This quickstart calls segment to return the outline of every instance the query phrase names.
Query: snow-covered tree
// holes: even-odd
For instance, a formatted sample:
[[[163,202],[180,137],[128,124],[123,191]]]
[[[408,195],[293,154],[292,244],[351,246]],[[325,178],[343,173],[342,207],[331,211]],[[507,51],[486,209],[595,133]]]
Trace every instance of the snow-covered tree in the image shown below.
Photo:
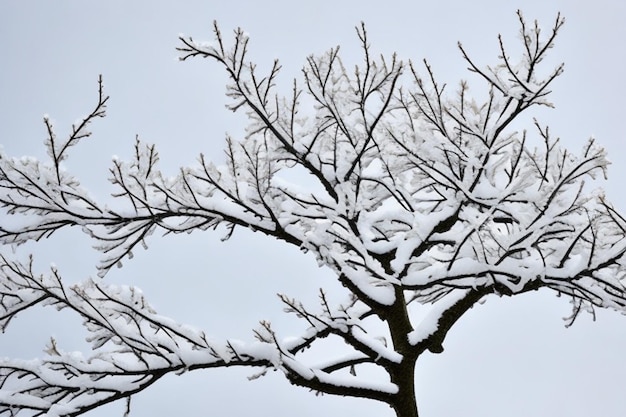
[[[333,303],[321,288],[316,307],[281,294],[285,310],[305,321],[305,332],[282,339],[269,322],[262,321],[252,343],[224,340],[156,313],[136,287],[108,285],[101,277],[68,286],[55,268],[44,274],[34,271],[33,262],[4,253],[0,256],[0,328],[5,329],[16,315],[38,304],[70,310],[82,317],[93,350],[89,353],[66,352],[52,340],[39,360],[0,359],[0,415],[79,415],[109,402],[128,399],[167,374],[208,368],[249,366],[257,377],[272,369],[281,372],[293,384],[316,392],[376,400],[388,404],[398,417],[418,416],[414,387],[414,367],[423,352],[441,353],[447,333],[463,314],[490,295],[510,296],[546,288],[571,298],[573,309],[568,325],[584,310],[592,312],[597,307],[626,311],[625,267],[626,221],[599,192],[584,182],[606,171],[605,151],[591,139],[578,155],[567,150],[537,121],[526,131],[514,131],[514,122],[531,107],[548,106],[551,83],[562,73],[563,65],[547,71],[540,66],[564,22],[558,15],[547,34],[519,14],[521,51],[519,58],[512,57],[499,37],[500,56],[493,66],[480,65],[458,44],[471,73],[487,88],[473,99],[465,81],[448,97],[425,61],[424,77],[413,63],[374,55],[363,25],[357,28],[364,61],[353,70],[346,69],[337,48],[307,59],[302,77],[285,96],[277,92],[278,61],[263,75],[247,59],[248,37],[239,29],[230,44],[215,25],[215,42],[205,43],[181,36],[181,60],[202,56],[220,64],[231,78],[227,91],[233,111],[245,111],[248,123],[244,139],[226,138],[226,165],[216,166],[201,155],[196,165],[182,168],[175,178],[160,173],[156,147],[137,140],[131,161],[114,160],[110,173],[116,204],[96,201],[63,166],[69,150],[89,134],[90,123],[104,116],[108,99],[100,79],[96,108],[73,127],[68,138],[59,138],[46,118],[48,161],[0,155],[0,242],[10,246],[51,237],[57,230],[75,226],[90,236],[103,257],[98,267],[102,277],[159,229],[171,233],[218,229],[226,240],[237,227],[248,228],[296,247],[316,258],[320,266],[330,269],[349,294],[343,303]],[[304,354],[305,350],[334,338],[345,342],[346,351],[328,351],[322,363]],[[308,188],[296,184],[304,176],[316,184]]]

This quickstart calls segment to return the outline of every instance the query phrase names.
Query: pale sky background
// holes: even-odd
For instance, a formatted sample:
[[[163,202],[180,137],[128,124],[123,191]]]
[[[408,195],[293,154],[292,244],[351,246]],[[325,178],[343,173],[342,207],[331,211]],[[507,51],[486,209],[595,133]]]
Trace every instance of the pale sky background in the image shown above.
[[[626,3],[617,0],[575,1],[335,1],[298,2],[292,1],[0,1],[0,142],[7,154],[45,156],[43,114],[50,114],[61,136],[96,104],[98,74],[102,74],[110,97],[108,117],[93,124],[94,136],[74,149],[66,165],[102,200],[113,190],[106,180],[111,156],[130,157],[136,134],[159,147],[163,171],[174,173],[178,166],[193,164],[199,152],[221,161],[226,130],[238,137],[245,119],[224,109],[226,77],[220,67],[208,61],[177,62],[175,49],[179,32],[210,40],[213,19],[218,21],[226,38],[239,25],[251,35],[250,55],[263,68],[279,57],[283,65],[282,80],[286,93],[308,54],[320,54],[339,43],[348,61],[361,59],[354,26],[365,20],[373,50],[388,55],[396,51],[403,60],[428,58],[439,80],[455,87],[460,78],[479,81],[467,73],[455,44],[459,39],[479,64],[496,63],[498,33],[503,33],[512,53],[517,46],[517,7],[522,9],[528,21],[537,18],[547,32],[559,9],[567,20],[548,63],[566,62],[566,73],[553,85],[555,110],[535,111],[525,119],[530,130],[534,115],[575,152],[591,134],[606,147],[612,163],[604,189],[622,213],[626,213],[624,121],[626,42]],[[623,417],[626,413],[626,316],[600,310],[596,323],[584,314],[571,329],[564,329],[562,318],[571,312],[567,300],[542,292],[509,299],[491,298],[467,313],[447,336],[444,354],[425,356],[418,361],[417,392],[421,417],[477,416]],[[284,337],[298,324],[285,317],[275,294],[279,291],[314,302],[318,286],[331,286],[332,276],[295,249],[241,230],[231,240],[222,244],[216,234],[208,232],[149,240],[149,251],[138,250],[134,259],[109,274],[106,280],[140,286],[158,312],[199,327],[216,336],[250,340],[258,319],[269,319]],[[168,377],[133,399],[131,416],[384,416],[394,415],[386,406],[374,402],[316,395],[288,384],[278,373],[249,383],[250,370],[224,369]],[[28,358],[39,356],[50,335],[54,335],[66,351],[83,348],[80,319],[48,309],[23,314],[0,338],[0,356]],[[94,275],[98,255],[79,230],[69,230],[48,241],[20,248],[19,254],[34,252],[41,273],[54,260],[69,283]],[[124,404],[115,404],[86,415],[91,416],[122,416]]]

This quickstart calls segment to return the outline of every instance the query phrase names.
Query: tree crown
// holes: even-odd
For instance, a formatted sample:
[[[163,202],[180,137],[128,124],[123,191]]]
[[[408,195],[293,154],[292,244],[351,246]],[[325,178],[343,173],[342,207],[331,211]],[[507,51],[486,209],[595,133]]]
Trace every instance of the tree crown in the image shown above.
[[[470,69],[487,86],[484,102],[472,98],[466,81],[449,97],[425,60],[425,77],[411,61],[374,56],[363,24],[356,28],[364,60],[351,71],[344,66],[338,48],[307,59],[300,82],[294,80],[290,93],[284,97],[275,91],[280,66],[277,60],[265,75],[247,60],[248,37],[238,29],[230,46],[215,24],[215,42],[205,43],[181,36],[181,61],[200,56],[219,63],[231,77],[227,89],[231,111],[244,111],[249,121],[244,139],[226,138],[226,164],[218,166],[201,156],[197,165],[182,168],[176,177],[167,177],[159,171],[156,147],[137,140],[131,161],[115,159],[109,174],[117,197],[127,202],[125,209],[113,209],[95,200],[62,165],[71,147],[90,135],[89,124],[105,115],[108,98],[100,78],[96,108],[73,127],[68,138],[60,139],[46,118],[48,161],[0,156],[0,202],[8,215],[0,224],[0,242],[13,245],[49,237],[59,229],[76,225],[94,239],[103,256],[99,268],[101,276],[131,255],[157,229],[177,233],[226,227],[226,240],[237,226],[252,229],[312,253],[320,265],[330,268],[351,295],[344,303],[332,306],[322,290],[317,311],[281,294],[286,310],[306,320],[309,329],[297,337],[282,341],[266,321],[255,332],[258,343],[216,342],[202,332],[157,315],[137,288],[111,286],[93,279],[68,288],[54,268],[49,275],[35,275],[31,263],[18,262],[2,255],[0,269],[0,326],[3,330],[18,313],[37,304],[68,308],[83,316],[94,352],[89,358],[61,351],[53,340],[44,359],[28,362],[0,361],[0,412],[16,410],[34,414],[76,415],[144,389],[169,372],[241,365],[281,370],[292,383],[321,392],[386,401],[401,416],[417,415],[413,389],[413,364],[424,351],[439,353],[448,330],[469,308],[489,294],[514,295],[545,287],[570,296],[573,304],[572,323],[580,311],[601,307],[624,311],[626,296],[623,284],[626,222],[599,191],[589,190],[584,181],[606,171],[605,151],[591,139],[577,156],[561,146],[537,120],[532,128],[543,147],[530,149],[530,133],[513,131],[511,124],[532,106],[553,106],[548,99],[552,82],[563,72],[563,64],[540,76],[539,66],[553,44],[564,20],[558,15],[546,36],[536,22],[531,26],[518,13],[523,54],[518,60],[509,56],[502,38],[498,38],[501,55],[494,66],[482,66],[474,62],[460,43],[459,48]],[[342,339],[350,349],[320,366],[302,359],[301,352],[331,335]],[[368,365],[386,372],[387,380],[371,380],[356,374],[355,367]],[[315,187],[304,188],[293,181],[299,174],[315,180]],[[428,311],[421,322],[414,318],[412,309]]]

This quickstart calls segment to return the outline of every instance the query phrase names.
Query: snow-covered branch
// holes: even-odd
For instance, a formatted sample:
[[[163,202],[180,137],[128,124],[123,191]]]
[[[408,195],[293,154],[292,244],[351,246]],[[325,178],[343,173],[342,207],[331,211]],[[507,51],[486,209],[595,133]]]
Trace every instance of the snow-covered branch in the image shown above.
[[[78,415],[106,403],[130,396],[144,389],[168,373],[180,373],[198,369],[235,366],[267,367],[283,371],[287,377],[299,385],[324,392],[331,392],[340,386],[352,395],[380,399],[384,397],[371,383],[353,376],[335,376],[340,367],[337,360],[333,365],[307,366],[295,356],[306,347],[295,340],[304,340],[307,336],[287,342],[280,341],[267,322],[263,322],[260,330],[256,332],[258,342],[248,343],[233,340],[219,343],[207,337],[205,333],[157,314],[146,301],[140,290],[134,287],[113,286],[91,280],[69,287],[64,285],[58,272],[54,268],[49,275],[34,275],[31,264],[25,265],[2,258],[0,269],[0,321],[3,331],[12,318],[27,307],[37,304],[54,306],[58,309],[69,309],[82,316],[94,354],[86,358],[80,352],[63,352],[53,338],[47,347],[45,358],[31,361],[4,359],[0,362],[0,406],[16,415]],[[364,363],[351,357],[349,364]],[[393,384],[388,384],[388,391],[394,392]],[[364,344],[364,336],[354,337]],[[382,382],[375,387],[386,386]]]

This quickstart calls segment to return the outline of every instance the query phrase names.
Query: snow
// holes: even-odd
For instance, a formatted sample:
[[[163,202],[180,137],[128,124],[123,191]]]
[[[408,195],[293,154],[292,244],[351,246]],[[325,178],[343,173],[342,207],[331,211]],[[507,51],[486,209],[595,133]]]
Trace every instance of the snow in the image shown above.
[[[414,346],[427,339],[435,333],[439,328],[439,322],[443,314],[450,308],[465,297],[468,291],[456,290],[442,299],[434,303],[427,315],[423,318],[421,320],[414,330],[407,335],[409,343]]]
[[[386,346],[379,338],[372,337],[363,332],[364,331],[357,327],[351,327],[351,333],[357,340],[365,345],[369,348],[376,352],[378,356],[374,359],[377,360],[383,358],[391,362],[397,363],[401,363],[402,359],[403,359],[402,355],[398,353],[391,348]]]
[[[339,387],[345,387],[369,389],[384,393],[393,394],[397,393],[398,389],[397,385],[390,382],[366,380],[357,377],[345,375],[331,374],[325,373],[317,370],[314,374],[316,378],[322,382],[330,384]]]
[[[349,280],[353,284],[366,296],[382,305],[392,305],[395,300],[395,293],[392,285],[384,283],[372,278],[366,271],[355,270],[348,267],[342,271]]]

